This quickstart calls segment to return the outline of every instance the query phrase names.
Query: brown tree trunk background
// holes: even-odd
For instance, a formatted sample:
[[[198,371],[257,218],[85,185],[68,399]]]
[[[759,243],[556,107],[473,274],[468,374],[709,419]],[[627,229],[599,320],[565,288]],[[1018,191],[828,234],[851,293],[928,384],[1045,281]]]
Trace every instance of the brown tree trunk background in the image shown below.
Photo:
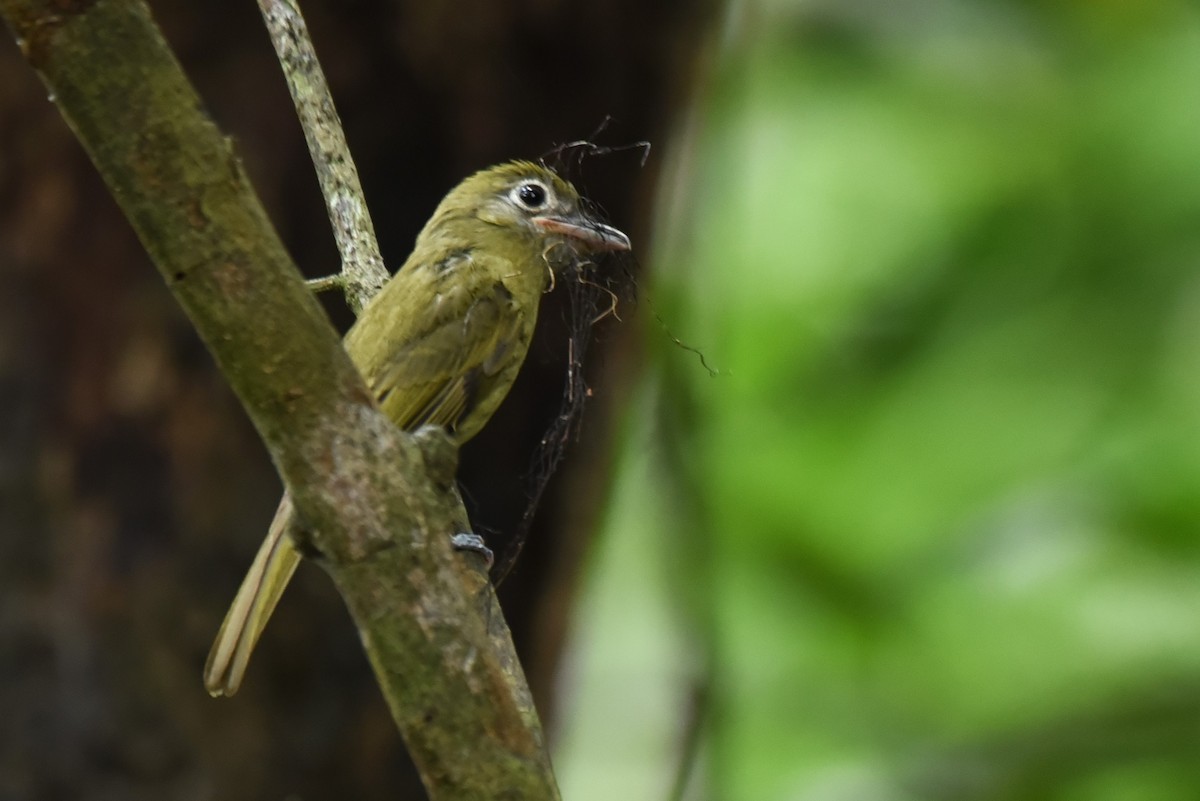
[[[10,37],[0,38],[0,799],[417,798],[422,794],[340,601],[320,570],[304,567],[268,630],[242,692],[229,702],[208,699],[199,680],[204,655],[277,503],[279,482],[248,422]],[[440,196],[469,171],[503,159],[536,156],[557,143],[585,137],[607,113],[614,117],[608,143],[648,138],[661,146],[686,96],[708,13],[681,2],[588,4],[554,0],[382,3],[308,3],[304,8],[360,169],[386,259],[396,267]],[[292,253],[310,277],[333,271],[337,258],[304,143],[254,3],[214,0],[206,3],[154,3],[155,13],[215,119],[231,136]],[[505,609],[548,728],[553,733],[554,675],[595,512],[606,488],[613,418],[637,364],[636,324],[602,326],[592,365],[596,396],[586,414],[583,437],[550,487],[522,560],[502,591]],[[509,401],[463,455],[461,475],[476,526],[499,551],[523,511],[530,456],[561,397],[565,352],[562,297],[549,297],[540,338]],[[658,157],[640,171],[631,155],[585,165],[579,181],[640,244],[645,244]],[[344,327],[349,313],[333,302],[330,313]]]

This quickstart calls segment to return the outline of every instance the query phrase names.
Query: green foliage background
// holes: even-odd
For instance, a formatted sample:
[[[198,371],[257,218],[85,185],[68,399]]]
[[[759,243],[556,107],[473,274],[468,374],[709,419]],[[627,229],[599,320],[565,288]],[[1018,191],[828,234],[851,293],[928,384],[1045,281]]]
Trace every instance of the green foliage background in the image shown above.
[[[559,754],[566,798],[666,798],[696,696],[706,698],[690,799],[1166,801],[1200,798],[1200,9],[1188,2],[774,2],[733,4],[692,119],[674,143],[651,262],[658,280],[650,295],[668,324],[722,371],[713,378],[650,322],[645,325],[657,357],[628,430],[626,454],[574,651],[574,709]]]

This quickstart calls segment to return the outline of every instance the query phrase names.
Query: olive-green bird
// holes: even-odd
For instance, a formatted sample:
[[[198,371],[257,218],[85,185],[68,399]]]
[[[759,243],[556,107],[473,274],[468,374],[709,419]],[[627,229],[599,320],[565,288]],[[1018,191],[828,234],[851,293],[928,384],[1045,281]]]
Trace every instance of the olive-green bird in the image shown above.
[[[540,298],[553,284],[553,272],[592,252],[629,250],[630,241],[622,232],[596,221],[583,210],[576,188],[547,168],[528,162],[513,162],[486,169],[466,179],[445,197],[417,238],[413,253],[362,313],[345,338],[344,345],[384,411],[400,427],[410,431],[427,424],[444,426],[458,445],[475,435],[485,424],[509,390],[523,362],[534,330]],[[205,667],[205,685],[212,695],[232,695],[237,691],[258,638],[301,558],[288,533],[294,513],[290,497],[285,493],[267,535],[219,631]]]

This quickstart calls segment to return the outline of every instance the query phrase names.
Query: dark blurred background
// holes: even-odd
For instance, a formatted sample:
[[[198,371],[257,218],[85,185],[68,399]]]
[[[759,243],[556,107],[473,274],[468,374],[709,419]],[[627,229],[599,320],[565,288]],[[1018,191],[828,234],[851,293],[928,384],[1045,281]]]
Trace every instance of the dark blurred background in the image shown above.
[[[404,751],[336,592],[318,568],[304,568],[269,630],[242,693],[228,703],[208,699],[198,680],[206,649],[269,521],[280,485],[253,430],[7,31],[0,46],[0,432],[0,799],[153,798],[420,798]],[[364,2],[303,4],[361,174],[385,257],[395,268],[442,194],[472,171],[509,158],[535,158],[560,143],[584,138],[611,115],[605,144],[664,139],[689,90],[691,63],[706,24],[698,6],[628,2]],[[291,252],[307,276],[327,275],[338,263],[321,199],[289,98],[254,2],[161,2],[151,8],[216,121],[229,134]],[[581,440],[548,491],[523,559],[503,589],[504,605],[547,722],[553,730],[556,670],[583,556],[608,485],[614,414],[641,362],[635,328],[605,325],[591,367],[596,392]],[[525,510],[534,445],[557,410],[565,381],[565,303],[550,297],[526,370],[503,410],[464,453],[461,475],[475,523],[499,551]],[[661,160],[640,169],[636,153],[583,164],[573,177],[636,242],[649,236],[651,195]],[[327,306],[339,328],[351,320],[336,297]]]
[[[751,0],[706,6],[532,1],[520,3],[315,3],[305,7],[355,151],[388,261],[395,266],[440,195],[470,170],[582,137],[612,114],[605,142],[655,141],[645,170],[629,155],[585,162],[577,180],[634,239],[641,267],[639,303],[601,331],[583,437],[552,486],[525,557],[501,593],[553,741],[565,798],[860,801],[1188,801],[1200,797],[1200,7],[1181,1]],[[335,593],[319,569],[304,569],[265,637],[241,694],[212,702],[198,682],[203,655],[277,502],[278,483],[249,426],[13,44],[2,42],[0,58],[0,798],[406,798],[403,752]],[[336,258],[301,137],[253,5],[159,3],[154,8],[217,120],[232,136],[294,255],[309,276],[329,272]],[[525,467],[562,388],[562,307],[550,306],[523,378],[498,418],[464,453],[463,477],[477,525],[501,541],[523,512]],[[700,350],[716,376],[672,338]]]

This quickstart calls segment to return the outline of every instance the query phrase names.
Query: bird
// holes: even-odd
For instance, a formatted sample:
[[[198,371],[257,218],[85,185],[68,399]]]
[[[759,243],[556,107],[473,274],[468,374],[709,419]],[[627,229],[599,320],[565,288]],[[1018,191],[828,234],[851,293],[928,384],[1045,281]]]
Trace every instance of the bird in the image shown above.
[[[441,426],[457,446],[479,433],[507,394],[525,358],[535,328],[541,296],[554,286],[556,273],[609,252],[630,251],[631,243],[623,232],[596,219],[573,185],[546,165],[528,161],[512,161],[484,169],[466,178],[445,196],[419,234],[409,257],[364,309],[344,338],[344,346],[382,411],[400,428],[412,432],[426,425]],[[211,696],[232,696],[241,686],[253,649],[302,557],[288,532],[297,514],[286,491],[264,540],[218,632],[205,665],[204,684]]]

